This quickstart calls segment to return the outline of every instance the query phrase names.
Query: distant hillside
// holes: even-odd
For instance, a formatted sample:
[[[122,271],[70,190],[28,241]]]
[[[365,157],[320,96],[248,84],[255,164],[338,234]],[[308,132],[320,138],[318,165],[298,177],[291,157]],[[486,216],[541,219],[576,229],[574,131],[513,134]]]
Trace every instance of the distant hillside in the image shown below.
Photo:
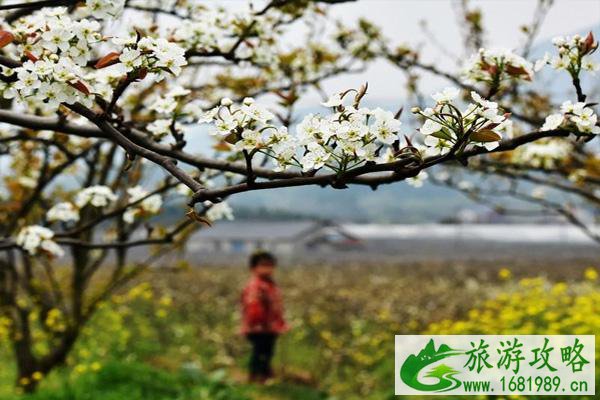
[[[236,195],[230,200],[234,208],[263,210],[265,218],[271,213],[290,213],[339,220],[362,222],[393,222],[404,223],[435,222],[452,216],[465,207],[476,207],[461,194],[429,184],[417,189],[402,182],[381,187],[375,192],[369,188],[353,186],[343,190],[315,187],[300,187],[281,189],[274,191],[260,191]]]

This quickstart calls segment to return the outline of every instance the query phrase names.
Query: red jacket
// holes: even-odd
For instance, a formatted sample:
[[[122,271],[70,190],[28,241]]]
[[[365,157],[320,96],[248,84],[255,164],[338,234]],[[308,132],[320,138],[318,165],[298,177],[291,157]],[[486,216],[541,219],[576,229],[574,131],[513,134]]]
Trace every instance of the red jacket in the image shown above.
[[[246,285],[243,291],[241,300],[242,308],[242,321],[241,334],[256,333],[272,333],[279,334],[289,330],[283,316],[283,306],[280,292],[274,281],[256,276],[252,276]]]

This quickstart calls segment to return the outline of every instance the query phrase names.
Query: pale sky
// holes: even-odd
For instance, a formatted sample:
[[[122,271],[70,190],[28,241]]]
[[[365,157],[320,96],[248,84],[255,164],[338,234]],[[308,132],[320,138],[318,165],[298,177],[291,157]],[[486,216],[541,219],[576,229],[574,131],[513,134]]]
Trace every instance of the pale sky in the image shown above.
[[[426,19],[428,28],[447,52],[459,54],[462,45],[457,16],[453,8],[457,1],[443,0],[358,0],[360,1],[340,4],[331,7],[330,15],[348,24],[362,17],[369,19],[381,27],[385,36],[389,38],[395,43],[406,43],[410,45],[424,45],[423,61],[435,64],[446,69],[453,69],[453,62],[437,48],[431,44],[424,35],[420,23]],[[532,20],[538,0],[482,0],[472,1],[472,5],[482,9],[484,25],[488,30],[486,38],[490,47],[500,47],[515,48],[522,44],[524,36],[519,28]],[[585,34],[593,26],[596,37],[600,37],[600,0],[556,0],[541,27],[538,40],[544,42],[556,36],[578,33]],[[399,98],[399,92],[402,88],[402,73],[382,60],[374,64],[365,72],[360,75],[331,80],[324,85],[328,92],[337,92],[350,85],[356,86],[365,81],[369,82],[370,96],[383,100],[394,100]],[[422,82],[424,90],[437,90],[444,82],[434,79]],[[314,99],[306,98],[306,104],[313,103]]]
[[[360,18],[365,18],[382,28],[384,36],[390,40],[390,47],[404,43],[421,50],[421,60],[451,72],[456,72],[456,63],[443,51],[458,55],[465,59],[468,55],[461,54],[462,42],[456,9],[460,0],[356,0],[329,6],[329,18],[343,22],[346,26],[351,26]],[[532,22],[538,0],[470,0],[471,8],[481,8],[486,32],[486,47],[500,47],[516,49],[523,44],[524,36],[519,27]],[[577,33],[584,35],[594,27],[596,36],[600,38],[600,0],[554,0],[554,4],[541,27],[537,43],[549,42],[552,37]],[[370,93],[365,100],[383,105],[402,100],[405,96],[403,89],[403,74],[387,62],[382,60],[370,64],[369,68],[361,74],[343,76],[327,80],[322,86],[327,93],[332,94],[351,88],[356,88],[368,80]],[[203,0],[211,6],[223,6],[233,12],[248,9],[249,4],[260,10],[269,0]],[[419,83],[424,92],[431,93],[447,85],[447,81],[429,77]],[[314,91],[304,96],[299,103],[299,108],[313,108],[321,102],[321,96]],[[284,37],[286,41],[296,42],[306,40],[304,33],[299,26],[298,30],[291,29]],[[426,21],[428,28],[444,51],[433,45],[421,27],[421,21]]]

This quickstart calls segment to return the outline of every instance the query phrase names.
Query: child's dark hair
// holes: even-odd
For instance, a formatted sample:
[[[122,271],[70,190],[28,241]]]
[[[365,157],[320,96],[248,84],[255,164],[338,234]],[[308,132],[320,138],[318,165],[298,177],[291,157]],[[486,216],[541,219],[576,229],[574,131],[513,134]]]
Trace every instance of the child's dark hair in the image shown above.
[[[277,261],[275,256],[271,253],[263,250],[258,250],[253,253],[250,257],[249,262],[249,266],[251,270],[261,263],[267,263],[276,264]]]

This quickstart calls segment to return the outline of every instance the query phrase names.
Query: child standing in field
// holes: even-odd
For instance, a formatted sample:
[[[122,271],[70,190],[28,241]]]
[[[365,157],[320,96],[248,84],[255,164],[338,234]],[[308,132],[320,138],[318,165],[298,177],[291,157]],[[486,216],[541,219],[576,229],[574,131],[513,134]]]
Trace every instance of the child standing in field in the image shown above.
[[[276,259],[271,253],[261,251],[253,254],[249,261],[251,276],[243,290],[241,301],[242,305],[242,324],[241,331],[248,339],[252,346],[252,352],[249,364],[249,381],[263,383],[269,378],[273,376],[271,365],[276,339],[281,333],[285,332],[288,328],[283,316],[283,307],[280,292],[273,279],[273,273],[276,266]]]

